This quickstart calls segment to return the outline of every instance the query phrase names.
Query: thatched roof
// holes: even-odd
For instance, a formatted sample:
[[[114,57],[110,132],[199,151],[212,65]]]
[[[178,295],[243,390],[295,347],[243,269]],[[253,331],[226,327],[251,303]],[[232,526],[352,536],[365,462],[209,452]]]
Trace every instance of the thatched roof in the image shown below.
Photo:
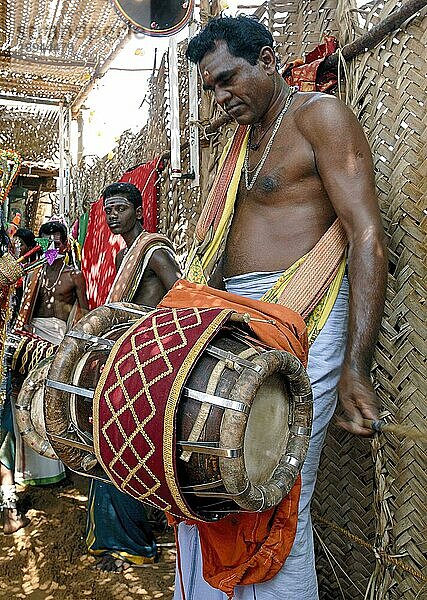
[[[0,90],[16,95],[61,100],[67,99],[72,102],[102,70],[104,63],[114,55],[121,42],[125,38],[128,29],[115,11],[112,3],[104,0],[71,0],[67,2],[63,0],[6,0],[0,4]]]
[[[0,115],[0,146],[16,148],[26,159],[41,161],[55,159],[58,151],[58,111],[53,107],[49,110],[42,109],[33,102],[56,104],[63,103],[71,107],[81,105],[96,80],[100,77],[127,37],[128,28],[116,13],[112,2],[100,0],[4,0],[0,4],[0,104],[6,97],[23,101],[17,106],[2,107]]]
[[[58,163],[59,153],[58,123],[59,113],[56,107],[46,107],[28,104],[19,104],[15,105],[0,106],[0,148],[14,148],[28,161],[54,164]]]

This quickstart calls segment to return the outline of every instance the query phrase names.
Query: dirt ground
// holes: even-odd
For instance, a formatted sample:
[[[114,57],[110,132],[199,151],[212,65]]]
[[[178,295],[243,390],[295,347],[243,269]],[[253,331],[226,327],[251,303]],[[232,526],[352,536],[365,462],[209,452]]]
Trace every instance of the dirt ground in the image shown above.
[[[28,488],[19,493],[20,506],[31,520],[31,524],[12,535],[1,534],[0,561],[0,598],[6,600],[24,599],[32,600],[150,600],[159,598],[170,600],[173,594],[175,552],[172,530],[157,538],[162,551],[159,563],[129,569],[122,573],[103,573],[91,570],[96,558],[87,555],[84,536],[87,493],[87,481],[73,476],[66,484],[49,488]]]

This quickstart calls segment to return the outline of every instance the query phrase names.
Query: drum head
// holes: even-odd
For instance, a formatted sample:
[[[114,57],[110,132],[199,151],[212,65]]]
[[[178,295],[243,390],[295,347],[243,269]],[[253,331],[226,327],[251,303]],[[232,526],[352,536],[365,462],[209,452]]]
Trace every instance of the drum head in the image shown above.
[[[132,28],[151,36],[169,36],[173,35],[182,29],[189,22],[194,6],[194,0],[114,0],[114,4],[119,14]]]
[[[277,466],[287,444],[289,431],[288,421],[289,409],[289,398],[284,383],[283,375],[275,374],[269,377],[258,391],[253,401],[246,428],[244,440],[244,453],[245,465],[249,480],[255,485],[264,484],[269,481]]]

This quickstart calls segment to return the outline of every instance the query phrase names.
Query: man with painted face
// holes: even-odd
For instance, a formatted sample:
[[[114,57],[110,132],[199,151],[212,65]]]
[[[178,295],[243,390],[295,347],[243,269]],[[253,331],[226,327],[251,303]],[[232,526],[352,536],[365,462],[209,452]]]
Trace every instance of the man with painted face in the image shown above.
[[[165,236],[144,231],[141,221],[142,215],[142,199],[140,191],[132,183],[118,182],[108,186],[103,192],[104,209],[108,225],[112,233],[122,236],[127,246],[116,255],[117,274],[106,302],[117,302],[126,301],[151,307],[155,307],[180,276],[180,272],[171,243]],[[146,509],[140,502],[118,490],[112,485],[93,480],[91,484],[88,503],[87,536],[87,544],[89,552],[99,557],[94,569],[119,572],[131,567],[153,562],[157,556],[157,547],[151,526],[148,520],[147,510],[150,517],[155,520],[159,518],[158,512]]]
[[[271,33],[255,19],[242,17],[213,19],[188,45],[187,58],[198,65],[203,86],[238,124],[234,139],[225,151],[217,186],[212,190],[196,229],[197,238],[189,258],[187,277],[192,281],[208,284],[242,296],[297,308],[305,320],[309,337],[308,372],[314,393],[314,418],[309,450],[302,471],[302,484],[296,533],[291,549],[281,552],[284,543],[269,540],[272,551],[262,554],[263,542],[258,543],[252,556],[247,550],[256,537],[244,529],[244,516],[234,522],[234,530],[242,525],[241,535],[235,537],[236,556],[242,561],[231,569],[231,552],[208,581],[225,591],[235,586],[233,598],[240,600],[314,600],[318,598],[310,508],[323,441],[338,398],[342,409],[341,426],[355,434],[368,437],[371,432],[365,421],[378,418],[378,405],[369,373],[383,310],[387,265],[382,226],[375,191],[371,153],[361,127],[350,110],[337,98],[320,93],[301,93],[289,87],[279,73]],[[202,573],[212,575],[212,562],[221,556],[221,529],[214,541],[199,528],[182,523],[179,527],[182,578],[177,577],[175,599],[181,599],[183,587],[186,599],[223,600],[227,596],[205,582]],[[223,540],[234,539],[231,526]]]
[[[31,320],[31,325],[35,333],[56,344],[63,338],[67,329],[71,324],[70,317],[74,322],[88,310],[85,281],[82,273],[70,265],[66,264],[65,256],[67,249],[67,231],[65,225],[58,221],[50,221],[40,226],[39,237],[50,239],[59,253],[58,258],[50,265],[46,263],[41,274],[41,280]]]

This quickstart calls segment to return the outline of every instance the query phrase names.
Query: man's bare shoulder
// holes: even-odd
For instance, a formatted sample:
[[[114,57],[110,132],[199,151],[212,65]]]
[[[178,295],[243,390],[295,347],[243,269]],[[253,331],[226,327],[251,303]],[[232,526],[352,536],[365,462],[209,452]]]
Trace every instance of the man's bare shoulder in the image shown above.
[[[75,267],[71,266],[67,266],[65,270],[65,273],[75,282],[81,282],[84,278],[82,271],[81,271]]]
[[[170,248],[166,246],[161,246],[155,250],[152,254],[148,263],[149,267],[155,270],[163,267],[167,264],[175,264],[176,262],[174,254]]]
[[[294,118],[296,126],[305,137],[309,138],[318,134],[327,135],[336,135],[349,128],[360,128],[360,125],[354,113],[340,100],[334,96],[318,92],[302,92],[297,94],[296,99],[298,102],[294,112]]]

